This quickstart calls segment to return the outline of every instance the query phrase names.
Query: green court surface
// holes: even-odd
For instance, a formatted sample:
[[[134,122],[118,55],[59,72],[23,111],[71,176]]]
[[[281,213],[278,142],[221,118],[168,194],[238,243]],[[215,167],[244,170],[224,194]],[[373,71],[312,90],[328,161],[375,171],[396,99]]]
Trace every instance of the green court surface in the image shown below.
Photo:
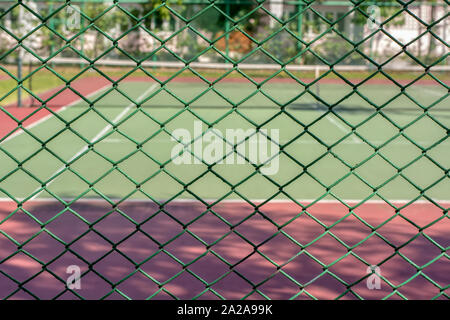
[[[252,83],[234,82],[217,83],[212,87],[200,82],[170,82],[162,89],[157,83],[133,81],[120,83],[116,89],[105,95],[105,90],[89,98],[96,103],[91,108],[85,101],[75,104],[30,129],[2,142],[0,156],[0,197],[19,200],[35,198],[89,198],[170,200],[175,199],[319,199],[374,199],[405,200],[426,199],[449,200],[450,182],[448,170],[450,164],[450,142],[447,129],[450,125],[449,93],[443,86],[417,85],[408,87],[403,93],[395,85],[379,84],[362,85],[355,93],[350,86],[330,83],[307,88],[295,83],[266,83],[259,92]],[[177,129],[187,129],[195,141],[194,127],[195,121],[202,121],[202,128],[205,132],[209,125],[225,134],[227,129],[267,129],[268,135],[275,129],[279,130],[280,155],[278,173],[270,175],[259,174],[252,163],[212,164],[209,171],[207,163],[178,165],[171,161],[171,150],[178,144],[170,135]],[[126,96],[141,103],[137,106]],[[248,139],[242,143],[248,148]]]

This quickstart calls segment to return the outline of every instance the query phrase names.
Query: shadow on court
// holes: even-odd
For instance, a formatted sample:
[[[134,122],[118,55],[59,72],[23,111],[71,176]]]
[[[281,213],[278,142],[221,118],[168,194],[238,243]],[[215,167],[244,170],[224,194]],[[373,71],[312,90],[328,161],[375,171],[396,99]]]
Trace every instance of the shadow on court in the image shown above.
[[[76,295],[66,289],[67,267],[76,264],[82,269],[81,289],[75,291],[85,299],[96,299],[103,297],[115,289],[108,299],[123,299],[120,293],[134,299],[144,299],[155,294],[154,299],[191,298],[201,295],[200,299],[217,299],[213,291],[227,299],[239,299],[248,295],[250,299],[289,299],[300,291],[299,283],[311,295],[320,299],[334,299],[345,293],[349,284],[354,294],[366,299],[380,299],[393,292],[392,286],[397,286],[400,294],[411,299],[428,299],[439,295],[441,289],[450,283],[449,262],[444,249],[450,245],[448,235],[450,228],[449,218],[445,217],[419,233],[419,229],[443,217],[443,210],[431,204],[417,204],[408,206],[400,211],[404,218],[398,216],[386,223],[374,232],[354,215],[346,216],[350,211],[340,203],[322,203],[313,205],[304,211],[295,203],[279,202],[262,205],[257,214],[251,205],[242,203],[220,203],[209,210],[199,202],[174,202],[161,207],[151,202],[131,202],[120,205],[113,210],[109,203],[94,200],[78,202],[67,208],[56,202],[42,201],[29,203],[5,220],[18,207],[13,203],[3,202],[0,206],[0,251],[0,298],[25,299],[42,298],[77,299]],[[354,214],[375,228],[395,215],[395,210],[386,204],[366,203],[354,210]],[[381,277],[381,290],[368,290],[366,282],[367,264],[380,265]],[[349,292],[343,298],[353,300],[356,296]],[[311,299],[305,292],[296,298]]]
[[[289,109],[307,111],[317,111],[326,112],[328,111],[336,113],[349,114],[372,114],[378,112],[375,107],[371,108],[366,106],[351,105],[341,104],[335,106],[329,107],[323,104],[313,103],[297,103],[289,105]],[[390,114],[409,115],[417,116],[424,112],[424,110],[417,106],[413,107],[389,108],[389,106],[378,109],[382,111],[382,112]],[[431,114],[438,115],[439,117],[450,118],[450,114],[448,109],[442,109],[430,107],[428,110]]]

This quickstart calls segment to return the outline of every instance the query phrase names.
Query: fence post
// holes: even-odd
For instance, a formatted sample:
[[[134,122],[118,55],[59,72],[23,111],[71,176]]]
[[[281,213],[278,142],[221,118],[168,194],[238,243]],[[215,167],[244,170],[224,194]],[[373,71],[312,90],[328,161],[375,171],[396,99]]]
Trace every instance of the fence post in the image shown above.
[[[303,7],[303,2],[302,0],[298,0],[297,8],[298,12],[297,21],[297,28],[298,38],[301,39],[302,39],[302,22],[303,11],[302,13]],[[303,44],[299,41],[297,41],[297,45],[298,51],[301,51],[302,45]],[[299,61],[298,59],[299,65],[301,62],[301,57],[299,57]]]
[[[84,55],[85,36],[85,34],[84,30],[83,31],[81,34],[80,43],[80,52]],[[84,29],[84,22],[84,18],[80,11],[80,28],[83,29]],[[83,13],[87,10],[85,10],[86,6],[86,2],[84,0],[81,5],[81,10]],[[81,68],[83,68],[85,64],[81,62],[80,67]]]
[[[229,24],[229,20],[226,16],[225,25],[225,48],[226,56],[229,57],[229,33],[228,33],[230,28]],[[226,4],[226,13],[229,18],[230,15],[230,2],[229,0],[225,0]]]
[[[54,41],[52,40],[50,41],[49,56],[52,56],[54,51]],[[52,30],[56,29],[55,28],[54,19],[57,19],[55,18],[51,18],[49,22],[49,28]],[[49,14],[51,14],[52,13],[54,8],[53,7],[53,0],[51,0],[49,3]],[[51,63],[51,66],[54,67],[54,65],[55,64]]]
[[[24,30],[23,21],[23,6],[21,5],[20,4],[18,16],[20,35],[21,41],[18,52],[17,65],[17,76],[20,82],[20,83],[17,89],[17,106],[20,107],[22,106],[22,63],[24,52],[22,45],[23,36],[22,31]]]

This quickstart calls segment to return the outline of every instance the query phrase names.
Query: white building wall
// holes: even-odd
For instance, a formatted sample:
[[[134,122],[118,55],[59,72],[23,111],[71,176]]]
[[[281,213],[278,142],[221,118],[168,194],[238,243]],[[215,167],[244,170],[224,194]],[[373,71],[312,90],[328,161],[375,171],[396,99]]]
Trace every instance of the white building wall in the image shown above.
[[[392,37],[396,39],[404,45],[409,44],[407,50],[411,53],[417,55],[421,54],[424,55],[428,53],[430,42],[430,38],[434,36],[427,32],[426,26],[419,22],[415,17],[404,11],[402,15],[405,24],[397,26],[388,24],[385,29]],[[373,43],[372,48],[377,54],[383,54],[397,52],[401,49],[393,40],[386,36],[382,36],[380,40]],[[420,6],[409,8],[412,13],[428,24],[432,22],[432,9],[431,5],[424,4]],[[449,42],[448,36],[450,33],[450,25],[446,19],[442,19],[439,23],[434,26],[431,30],[445,42]],[[436,47],[432,53],[435,55],[441,55],[447,52],[446,46],[438,40],[435,41]],[[438,5],[435,9],[434,21],[437,20],[445,15],[447,8]],[[365,26],[365,34],[369,34],[370,30]],[[418,40],[416,38],[423,34]]]

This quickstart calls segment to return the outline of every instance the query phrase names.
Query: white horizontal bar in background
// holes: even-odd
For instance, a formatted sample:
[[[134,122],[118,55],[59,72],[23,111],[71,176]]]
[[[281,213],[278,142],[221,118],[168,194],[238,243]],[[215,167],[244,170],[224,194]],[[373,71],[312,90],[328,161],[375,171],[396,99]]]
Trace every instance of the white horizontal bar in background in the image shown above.
[[[183,62],[157,61],[143,61],[140,66],[147,67],[176,68],[182,68],[186,66]],[[285,66],[288,71],[326,71],[331,69],[331,67],[326,65],[299,65],[289,64]],[[136,62],[128,60],[112,59],[99,59],[94,62],[94,65],[99,66],[137,66]],[[279,64],[251,64],[243,63],[236,66],[242,70],[278,70],[282,68]],[[210,63],[192,62],[188,64],[192,68],[219,69],[232,69],[234,66],[230,63]],[[89,61],[79,58],[52,58],[46,62],[48,63],[63,64],[75,64],[79,65],[84,64],[89,65]],[[332,68],[333,70],[340,71],[372,71],[374,67],[363,65],[337,65]],[[386,66],[381,69],[391,71],[415,71],[422,72],[426,70],[421,66],[403,66],[399,67],[391,66]],[[437,65],[430,67],[430,71],[450,71],[450,66]],[[40,63],[36,58],[31,60]]]

